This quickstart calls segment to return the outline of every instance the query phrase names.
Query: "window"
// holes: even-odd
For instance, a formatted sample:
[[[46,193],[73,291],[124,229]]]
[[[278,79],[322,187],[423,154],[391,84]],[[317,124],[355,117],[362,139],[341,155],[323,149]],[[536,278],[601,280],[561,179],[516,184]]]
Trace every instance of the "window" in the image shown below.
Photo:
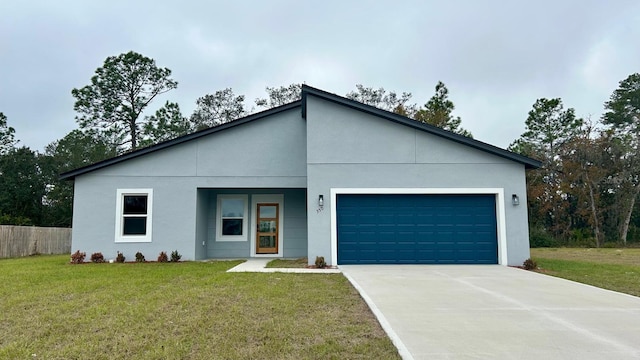
[[[217,201],[216,224],[217,232],[216,241],[247,241],[247,231],[248,195],[218,195]]]
[[[152,189],[117,189],[116,219],[116,242],[151,242],[152,216]]]

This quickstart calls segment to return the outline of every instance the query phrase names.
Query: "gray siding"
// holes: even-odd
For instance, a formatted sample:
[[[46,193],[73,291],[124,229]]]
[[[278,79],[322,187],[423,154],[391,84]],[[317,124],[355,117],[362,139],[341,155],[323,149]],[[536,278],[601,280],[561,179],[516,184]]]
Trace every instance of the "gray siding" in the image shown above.
[[[307,256],[307,228],[305,202],[306,198],[306,189],[202,189],[198,191],[204,193],[208,199],[207,220],[207,235],[206,248],[207,258],[246,258],[251,256],[251,241],[255,241],[251,237],[251,230],[248,241],[216,241],[216,225],[217,195],[222,194],[248,194],[249,207],[248,222],[250,230],[255,221],[251,216],[252,195],[261,194],[284,194],[284,219],[283,258],[298,258]]]
[[[299,108],[235,127],[197,139],[104,168],[91,173],[109,177],[121,177],[139,176],[165,178],[195,178],[199,184],[211,187],[306,187],[306,131],[305,122],[300,117]]]
[[[206,192],[199,190],[197,192],[196,217],[196,237],[194,247],[195,245],[195,252],[194,259],[203,259],[207,258],[207,236],[208,220],[209,198]]]
[[[325,199],[324,211],[309,211],[308,226],[309,241],[307,257],[323,256],[332,262],[330,247],[331,226],[330,211],[330,188],[504,188],[508,259],[510,265],[520,265],[529,255],[527,205],[511,206],[510,199],[512,193],[518,194],[523,204],[527,204],[524,165],[407,127],[345,107],[341,107],[317,98],[309,97],[307,101],[307,131],[310,135],[307,144],[308,201],[314,208],[319,194],[323,194]]]
[[[77,178],[74,188],[74,212],[72,236],[72,251],[79,250],[87,253],[102,252],[105,258],[114,259],[117,251],[123,252],[127,260],[134,260],[135,253],[141,251],[148,260],[155,260],[160,252],[178,250],[185,259],[195,259],[194,247],[196,223],[196,189],[175,178],[139,177],[108,177],[95,174],[87,174]],[[153,214],[152,243],[115,243],[115,229],[117,189],[141,189],[144,188],[153,188]]]
[[[284,214],[285,218],[285,240],[283,257],[288,258],[297,258],[306,257],[308,249],[307,244],[308,243],[307,224],[306,189],[302,189],[295,191],[290,191],[284,192],[285,204]]]
[[[72,241],[72,251],[79,250],[89,253],[102,252],[106,258],[114,258],[117,250],[122,252],[130,261],[139,250],[149,259],[155,259],[160,251],[179,250],[185,260],[204,258],[208,252],[202,246],[208,235],[204,226],[209,220],[203,214],[209,205],[209,200],[198,193],[197,189],[208,188],[306,188],[306,124],[300,117],[300,111],[294,109],[185,143],[161,150],[76,177],[74,191],[74,211]],[[115,243],[116,190],[125,188],[150,188],[154,190],[153,207],[153,241],[149,243]]]

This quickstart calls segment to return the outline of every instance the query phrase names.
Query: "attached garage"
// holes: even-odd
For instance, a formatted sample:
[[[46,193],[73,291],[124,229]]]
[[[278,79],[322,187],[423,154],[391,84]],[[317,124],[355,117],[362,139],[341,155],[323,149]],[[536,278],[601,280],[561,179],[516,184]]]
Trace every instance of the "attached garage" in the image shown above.
[[[337,264],[498,264],[498,238],[495,194],[336,194]]]

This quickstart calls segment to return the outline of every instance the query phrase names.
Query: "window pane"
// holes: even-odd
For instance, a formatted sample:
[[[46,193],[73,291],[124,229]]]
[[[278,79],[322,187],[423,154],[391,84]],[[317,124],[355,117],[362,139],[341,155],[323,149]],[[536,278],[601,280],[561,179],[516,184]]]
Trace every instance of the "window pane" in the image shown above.
[[[147,217],[124,217],[123,220],[124,221],[123,228],[123,235],[146,235],[146,225]]]
[[[260,220],[259,225],[258,227],[260,232],[275,232],[276,230],[276,221],[274,220]]]
[[[123,210],[123,214],[147,214],[147,195],[125,195],[124,198]]]
[[[242,233],[243,223],[243,219],[222,219],[222,235],[243,235]]]
[[[260,206],[260,212],[259,217],[262,218],[276,218],[276,206]]]
[[[222,199],[222,217],[244,217],[244,200],[240,199]]]
[[[259,239],[259,246],[262,247],[272,248],[276,246],[275,244],[276,242],[276,237],[274,236],[260,236]]]

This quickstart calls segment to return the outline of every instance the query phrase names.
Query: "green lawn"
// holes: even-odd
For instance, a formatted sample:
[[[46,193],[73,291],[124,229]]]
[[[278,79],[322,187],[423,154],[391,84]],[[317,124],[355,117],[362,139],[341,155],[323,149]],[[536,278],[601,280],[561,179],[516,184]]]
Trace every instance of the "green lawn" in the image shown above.
[[[640,296],[640,249],[584,249],[562,248],[538,248],[530,250],[532,258],[537,261],[540,272],[559,277],[633,295]]]
[[[313,359],[399,359],[397,351],[357,293],[341,274],[226,273],[236,262],[209,262],[68,265],[68,256],[42,256],[26,258],[0,260],[0,359]]]

